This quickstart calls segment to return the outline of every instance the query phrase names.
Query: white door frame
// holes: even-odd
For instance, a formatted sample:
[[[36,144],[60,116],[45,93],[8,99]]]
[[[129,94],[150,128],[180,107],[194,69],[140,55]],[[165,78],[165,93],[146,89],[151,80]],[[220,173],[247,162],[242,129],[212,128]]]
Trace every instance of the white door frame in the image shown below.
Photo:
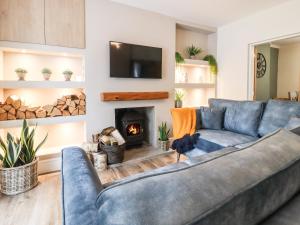
[[[292,33],[294,34],[285,35],[269,39],[257,42],[250,43],[248,46],[248,74],[247,81],[248,79],[247,92],[247,99],[249,100],[253,100],[254,92],[254,64],[255,54],[254,52],[255,46],[262,44],[264,44],[280,40],[296,37],[300,36],[300,33]]]

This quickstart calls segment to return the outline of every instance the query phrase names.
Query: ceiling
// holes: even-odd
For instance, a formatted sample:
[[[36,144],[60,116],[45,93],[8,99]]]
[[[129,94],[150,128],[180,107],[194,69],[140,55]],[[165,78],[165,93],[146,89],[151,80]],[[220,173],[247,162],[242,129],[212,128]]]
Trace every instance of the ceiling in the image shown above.
[[[177,20],[189,22],[207,26],[218,27],[230,23],[234,21],[258,12],[275,6],[288,1],[289,0],[209,0],[211,1],[203,0],[185,0],[181,1],[171,0],[111,0],[113,1],[128,5],[147,10],[163,14],[172,17],[176,18]]]

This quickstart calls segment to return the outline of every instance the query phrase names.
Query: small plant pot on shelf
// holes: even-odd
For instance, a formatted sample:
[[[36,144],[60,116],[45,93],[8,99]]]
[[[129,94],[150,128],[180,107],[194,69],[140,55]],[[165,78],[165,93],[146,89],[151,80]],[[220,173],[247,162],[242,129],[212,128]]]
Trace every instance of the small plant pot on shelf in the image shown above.
[[[22,193],[27,191],[35,187],[38,183],[38,159],[37,157],[34,161],[28,164],[22,166],[9,168],[0,168],[0,192],[6,195],[14,195]]]
[[[70,81],[72,76],[72,74],[64,74],[65,81]]]
[[[50,81],[51,74],[47,73],[43,73],[43,76],[44,80],[48,81],[49,79]]]
[[[24,81],[26,76],[26,73],[22,72],[17,72],[17,74],[19,81]]]
[[[175,108],[182,108],[182,101],[175,101]]]
[[[170,141],[169,140],[165,141],[163,141],[159,140],[159,146],[162,151],[168,151],[170,147]]]

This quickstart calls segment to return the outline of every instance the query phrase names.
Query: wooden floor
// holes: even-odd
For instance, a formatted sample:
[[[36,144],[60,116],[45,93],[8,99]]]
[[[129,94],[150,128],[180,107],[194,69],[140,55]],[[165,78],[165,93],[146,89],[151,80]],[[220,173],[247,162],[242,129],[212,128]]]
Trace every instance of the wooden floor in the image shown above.
[[[0,195],[0,225],[61,225],[62,218],[61,211],[61,192],[60,173],[53,173],[45,175],[39,176],[39,185],[34,189],[23,194],[11,197],[2,195]],[[99,173],[99,176],[102,183],[106,183],[135,174],[149,170],[162,167],[171,164],[176,163],[176,153],[171,153],[171,154],[145,160],[108,169],[107,171]],[[180,160],[184,160],[183,156]]]

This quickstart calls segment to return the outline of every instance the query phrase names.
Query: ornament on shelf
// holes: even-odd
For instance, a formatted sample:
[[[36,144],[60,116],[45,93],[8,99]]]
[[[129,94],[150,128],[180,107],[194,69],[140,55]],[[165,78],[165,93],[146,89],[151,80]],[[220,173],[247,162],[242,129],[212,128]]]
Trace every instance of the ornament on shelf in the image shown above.
[[[41,71],[42,73],[45,81],[46,79],[46,81],[50,80],[50,79],[52,72],[50,69],[46,68],[45,68]]]
[[[65,81],[70,81],[73,74],[74,73],[70,70],[66,70],[63,72],[64,78],[65,76]]]
[[[27,73],[27,70],[26,70],[22,68],[17,68],[15,71],[19,79],[19,81],[24,81]]]

